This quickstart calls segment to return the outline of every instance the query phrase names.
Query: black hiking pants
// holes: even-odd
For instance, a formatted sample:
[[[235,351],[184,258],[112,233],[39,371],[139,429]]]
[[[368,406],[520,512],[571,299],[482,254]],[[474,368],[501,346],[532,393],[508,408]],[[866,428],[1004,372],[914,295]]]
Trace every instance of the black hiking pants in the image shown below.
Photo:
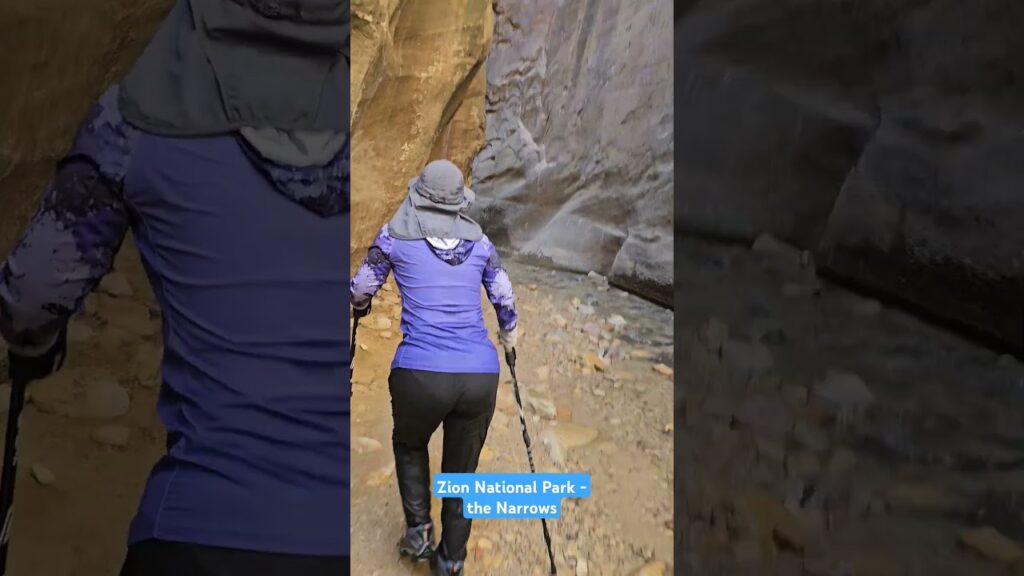
[[[149,539],[129,546],[127,556],[119,576],[350,576],[350,564],[348,556],[329,557],[268,553]]]
[[[433,432],[443,423],[443,452],[441,470],[445,473],[475,473],[495,407],[499,375],[444,373],[404,369],[394,369],[389,378],[394,423],[393,446],[396,463],[396,473],[407,525],[411,527],[430,522],[431,489],[428,444]],[[461,499],[445,498],[442,502],[441,520],[442,528],[441,542],[444,557],[455,562],[466,558],[466,546],[471,530],[471,520],[463,517]]]

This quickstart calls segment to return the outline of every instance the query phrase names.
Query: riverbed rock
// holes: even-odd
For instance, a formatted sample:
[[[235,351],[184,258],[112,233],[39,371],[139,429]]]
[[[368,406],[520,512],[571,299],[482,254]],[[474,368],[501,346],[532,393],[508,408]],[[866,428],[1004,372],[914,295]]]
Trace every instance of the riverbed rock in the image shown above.
[[[862,410],[874,401],[874,395],[870,389],[858,375],[844,370],[836,369],[830,369],[822,380],[814,387],[813,395],[842,410],[847,411]]]
[[[84,402],[80,414],[88,418],[103,419],[110,419],[124,415],[130,410],[131,400],[128,392],[112,377],[91,379],[86,385],[84,395]]]
[[[30,474],[37,483],[42,486],[52,486],[56,481],[56,475],[47,467],[39,463],[31,465]]]
[[[672,205],[673,199],[672,4],[665,1],[626,4],[583,1],[500,0],[496,1],[495,45],[487,62],[487,90],[486,145],[472,165],[478,199],[474,214],[500,247],[547,260],[580,273],[591,271],[604,275],[613,284],[672,306]]]
[[[383,447],[382,443],[373,438],[365,437],[357,437],[352,440],[352,449],[358,454],[363,454],[379,450]]]
[[[102,279],[99,286],[99,290],[107,294],[117,297],[129,297],[134,295],[134,291],[126,276],[120,272],[111,272]]]
[[[1011,564],[1024,558],[1024,549],[1021,545],[1007,537],[992,527],[982,527],[963,530],[959,535],[958,542],[963,546],[990,560],[1005,564]]]
[[[91,438],[99,444],[112,447],[122,448],[128,445],[131,437],[131,429],[124,426],[112,426],[103,426],[96,429],[91,433]]]
[[[899,512],[925,514],[947,514],[963,510],[966,503],[960,498],[948,491],[938,486],[919,482],[910,482],[896,485],[889,488],[885,493],[884,497],[890,509]]]
[[[768,372],[774,367],[774,358],[770,350],[765,346],[759,343],[753,343],[735,339],[729,339],[722,345],[722,359],[735,371],[742,376],[759,376]]]

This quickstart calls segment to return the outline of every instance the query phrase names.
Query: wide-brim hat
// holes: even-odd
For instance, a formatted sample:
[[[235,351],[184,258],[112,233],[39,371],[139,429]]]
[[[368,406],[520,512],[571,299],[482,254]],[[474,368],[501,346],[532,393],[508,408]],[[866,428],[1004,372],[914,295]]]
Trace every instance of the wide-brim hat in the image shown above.
[[[349,130],[349,47],[350,23],[349,0],[178,0],[145,50],[121,84],[119,107],[124,118],[141,129],[161,134],[186,136],[224,133],[244,128],[271,128],[290,131],[345,132]]]

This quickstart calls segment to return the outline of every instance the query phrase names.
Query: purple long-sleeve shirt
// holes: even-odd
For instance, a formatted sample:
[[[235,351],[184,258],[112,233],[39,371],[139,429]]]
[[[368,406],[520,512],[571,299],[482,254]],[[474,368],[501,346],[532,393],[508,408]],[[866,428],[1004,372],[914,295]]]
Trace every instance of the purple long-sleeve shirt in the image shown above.
[[[496,312],[500,330],[510,331],[516,328],[518,320],[512,283],[494,246],[486,236],[477,242],[463,240],[453,247],[446,249],[433,246],[426,240],[407,241],[392,238],[384,225],[351,281],[352,306],[364,309],[393,271],[402,296],[403,307],[401,325],[404,337],[396,352],[392,367],[454,373],[495,373],[500,370],[496,350],[490,341],[484,324],[479,292],[481,283]]]
[[[83,300],[109,270],[126,233],[131,229],[162,312],[164,353],[158,411],[167,431],[167,452],[152,470],[129,534],[129,544],[150,538],[259,551],[332,556],[349,554],[349,388],[347,266],[349,235],[347,146],[329,165],[298,169],[267,162],[237,134],[192,138],[161,137],[133,129],[118,114],[116,87],[104,94],[84,123],[21,241],[0,269],[0,331],[12,346],[26,353],[44,351]]]

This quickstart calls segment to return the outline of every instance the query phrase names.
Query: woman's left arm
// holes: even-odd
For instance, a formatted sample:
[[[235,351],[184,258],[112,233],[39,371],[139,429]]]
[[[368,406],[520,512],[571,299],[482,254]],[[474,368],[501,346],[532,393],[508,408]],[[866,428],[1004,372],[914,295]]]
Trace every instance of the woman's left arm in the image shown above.
[[[503,265],[496,249],[486,237],[483,241],[488,250],[488,257],[483,274],[483,283],[489,300],[494,307],[497,315],[499,327],[499,339],[504,347],[509,348],[515,347],[518,334],[518,315],[516,307],[516,299],[511,281]]]

